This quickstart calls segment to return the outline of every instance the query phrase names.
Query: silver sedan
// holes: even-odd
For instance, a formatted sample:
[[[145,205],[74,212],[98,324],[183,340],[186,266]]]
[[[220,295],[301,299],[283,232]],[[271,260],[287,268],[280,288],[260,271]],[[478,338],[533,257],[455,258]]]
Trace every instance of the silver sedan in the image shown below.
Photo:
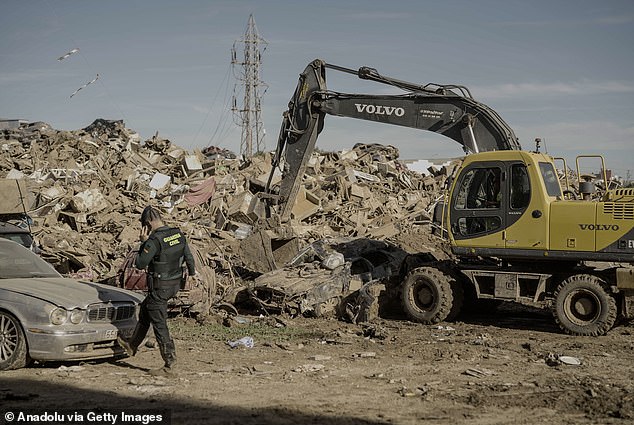
[[[58,361],[114,357],[124,353],[116,342],[117,334],[130,335],[137,322],[139,306],[143,296],[127,290],[101,284],[78,281],[62,277],[53,267],[31,251],[15,242],[0,238],[0,370],[14,369],[26,366],[31,360],[44,361]]]

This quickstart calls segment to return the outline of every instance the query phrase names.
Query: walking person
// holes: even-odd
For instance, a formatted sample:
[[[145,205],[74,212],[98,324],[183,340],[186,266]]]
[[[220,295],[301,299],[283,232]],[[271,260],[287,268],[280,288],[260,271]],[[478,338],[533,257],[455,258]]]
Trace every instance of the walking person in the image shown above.
[[[138,323],[132,335],[129,339],[118,338],[118,342],[129,356],[134,356],[145,337],[151,324],[164,364],[162,368],[150,370],[150,374],[157,376],[173,376],[176,359],[176,352],[174,343],[170,336],[167,324],[168,308],[168,300],[175,296],[180,289],[183,277],[183,264],[187,265],[189,276],[196,276],[194,260],[185,237],[179,228],[166,226],[159,211],[155,207],[148,206],[143,211],[140,219],[142,227],[140,236],[142,243],[134,266],[139,269],[147,269],[148,293],[141,305]]]

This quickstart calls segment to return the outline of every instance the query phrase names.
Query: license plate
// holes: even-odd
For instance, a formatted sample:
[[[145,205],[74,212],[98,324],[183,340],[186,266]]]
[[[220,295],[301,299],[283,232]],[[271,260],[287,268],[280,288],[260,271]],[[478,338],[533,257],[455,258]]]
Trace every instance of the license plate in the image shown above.
[[[105,337],[111,339],[116,339],[118,334],[118,330],[114,329],[110,329],[105,331]]]

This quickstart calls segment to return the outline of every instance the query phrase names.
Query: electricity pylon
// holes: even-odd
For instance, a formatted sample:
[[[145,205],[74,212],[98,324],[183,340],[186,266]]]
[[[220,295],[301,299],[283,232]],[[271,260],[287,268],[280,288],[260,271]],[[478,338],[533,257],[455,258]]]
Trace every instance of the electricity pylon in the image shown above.
[[[243,39],[235,41],[231,51],[231,60],[234,76],[238,81],[234,87],[232,106],[235,121],[242,129],[240,149],[240,153],[247,158],[253,157],[254,152],[264,151],[264,141],[265,131],[261,119],[261,100],[268,87],[260,78],[261,56],[268,44],[259,34],[252,14],[251,13]],[[236,44],[244,44],[243,58],[238,61]],[[244,91],[242,107],[238,107],[236,92]]]

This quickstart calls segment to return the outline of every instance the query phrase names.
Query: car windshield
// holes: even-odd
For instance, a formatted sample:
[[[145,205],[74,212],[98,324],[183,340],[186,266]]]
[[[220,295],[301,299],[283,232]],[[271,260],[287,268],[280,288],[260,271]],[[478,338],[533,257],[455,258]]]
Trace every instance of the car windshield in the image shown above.
[[[62,277],[52,266],[30,250],[15,242],[5,239],[0,238],[0,279],[19,278],[48,277]]]
[[[29,233],[5,233],[0,235],[0,237],[16,242],[28,248],[32,247],[33,240]]]

